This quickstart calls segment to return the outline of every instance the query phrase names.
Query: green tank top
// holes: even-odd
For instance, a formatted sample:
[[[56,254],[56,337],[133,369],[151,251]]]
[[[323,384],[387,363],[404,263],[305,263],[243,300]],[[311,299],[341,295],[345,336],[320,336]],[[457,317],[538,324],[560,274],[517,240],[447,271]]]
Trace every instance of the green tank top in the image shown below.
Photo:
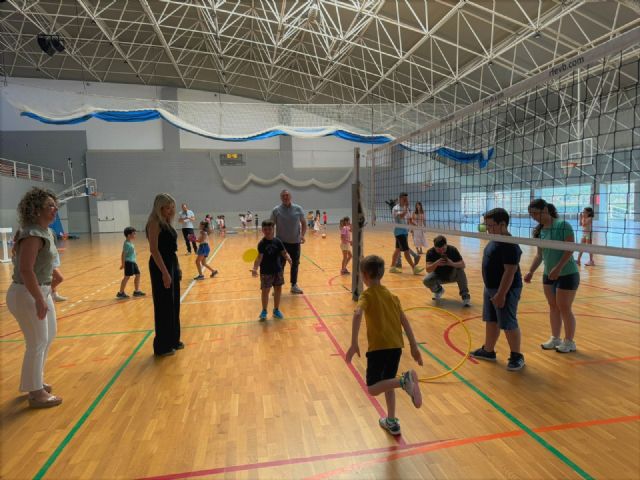
[[[548,228],[542,228],[540,235],[540,239],[547,240],[566,241],[566,238],[573,237],[574,233],[570,224],[563,220],[555,219],[552,225]],[[547,248],[543,248],[542,251],[544,266],[544,274],[548,274],[560,261],[565,252],[564,250],[560,250]],[[560,272],[560,276],[570,275],[579,271],[576,263],[573,257],[570,257],[568,261]]]
[[[31,225],[21,230],[16,242],[15,256],[12,258],[14,269],[12,278],[14,283],[23,284],[24,282],[21,277],[19,268],[20,262],[20,242],[29,237],[40,237],[43,241],[43,245],[38,252],[34,265],[34,271],[39,284],[50,284],[52,279],[53,264],[58,252],[55,243],[53,236],[50,230],[36,225]]]

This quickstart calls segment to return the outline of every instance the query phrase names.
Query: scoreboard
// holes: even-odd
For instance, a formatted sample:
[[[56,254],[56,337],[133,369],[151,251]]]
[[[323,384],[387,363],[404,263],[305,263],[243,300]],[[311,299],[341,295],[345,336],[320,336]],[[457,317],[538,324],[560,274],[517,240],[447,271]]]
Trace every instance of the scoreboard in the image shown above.
[[[221,153],[220,156],[220,166],[234,166],[245,165],[245,161],[244,161],[242,153]]]

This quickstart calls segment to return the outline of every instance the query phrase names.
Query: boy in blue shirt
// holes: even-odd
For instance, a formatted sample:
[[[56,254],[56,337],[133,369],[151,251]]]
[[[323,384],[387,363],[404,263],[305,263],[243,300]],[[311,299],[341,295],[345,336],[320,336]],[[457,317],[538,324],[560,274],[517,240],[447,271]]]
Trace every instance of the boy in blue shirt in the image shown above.
[[[267,319],[267,311],[270,288],[274,287],[274,302],[273,317],[277,319],[284,318],[282,313],[279,309],[282,287],[284,283],[283,264],[283,259],[287,261],[291,266],[291,258],[287,252],[282,241],[274,236],[275,231],[274,222],[267,220],[262,222],[262,231],[265,237],[258,243],[258,256],[254,262],[253,268],[251,271],[254,277],[258,275],[258,265],[260,268],[260,274],[262,309],[258,320],[263,321]]]
[[[121,299],[128,298],[130,297],[124,291],[130,277],[134,275],[134,286],[133,297],[139,297],[147,295],[139,289],[140,281],[140,272],[136,260],[135,248],[133,242],[136,236],[136,230],[132,227],[126,227],[124,231],[125,240],[121,256],[121,263],[120,270],[124,269],[124,276],[121,282],[120,289],[116,296]]]
[[[486,246],[483,253],[482,270],[484,285],[483,318],[485,325],[485,341],[482,347],[472,352],[473,358],[496,362],[496,354],[494,349],[500,334],[500,329],[504,330],[511,352],[508,362],[507,369],[513,371],[521,370],[525,364],[524,357],[521,352],[521,334],[517,319],[517,309],[523,285],[519,264],[522,251],[518,245],[491,240]],[[509,220],[509,214],[505,209],[495,208],[484,214],[487,231],[490,235],[502,235],[511,236],[508,230]]]

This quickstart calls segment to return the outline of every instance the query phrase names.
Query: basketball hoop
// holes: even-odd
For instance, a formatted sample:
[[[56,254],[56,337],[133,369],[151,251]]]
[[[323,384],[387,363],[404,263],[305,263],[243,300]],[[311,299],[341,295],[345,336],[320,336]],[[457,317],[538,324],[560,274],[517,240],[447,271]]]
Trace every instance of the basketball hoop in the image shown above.
[[[560,168],[564,170],[565,176],[569,176],[573,170],[578,164],[578,162],[564,162],[560,164]]]

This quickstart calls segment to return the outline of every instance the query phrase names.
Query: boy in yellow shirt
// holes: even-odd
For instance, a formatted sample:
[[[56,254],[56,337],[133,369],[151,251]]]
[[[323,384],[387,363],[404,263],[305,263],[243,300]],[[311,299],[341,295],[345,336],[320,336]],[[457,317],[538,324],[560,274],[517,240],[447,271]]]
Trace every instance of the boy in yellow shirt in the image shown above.
[[[402,331],[404,329],[410,344],[412,358],[420,365],[424,364],[408,320],[401,308],[399,299],[380,283],[385,271],[384,260],[378,256],[370,255],[362,260],[360,266],[363,281],[367,288],[362,294],[353,317],[351,345],[346,354],[346,361],[350,363],[355,353],[360,356],[358,337],[363,313],[366,321],[368,346],[366,381],[369,395],[376,396],[384,392],[387,405],[387,417],[379,419],[379,425],[393,435],[401,435],[400,426],[395,414],[395,389],[401,388],[410,396],[415,407],[420,408],[422,401],[418,378],[415,370],[409,370],[396,379],[400,359],[404,345]]]

